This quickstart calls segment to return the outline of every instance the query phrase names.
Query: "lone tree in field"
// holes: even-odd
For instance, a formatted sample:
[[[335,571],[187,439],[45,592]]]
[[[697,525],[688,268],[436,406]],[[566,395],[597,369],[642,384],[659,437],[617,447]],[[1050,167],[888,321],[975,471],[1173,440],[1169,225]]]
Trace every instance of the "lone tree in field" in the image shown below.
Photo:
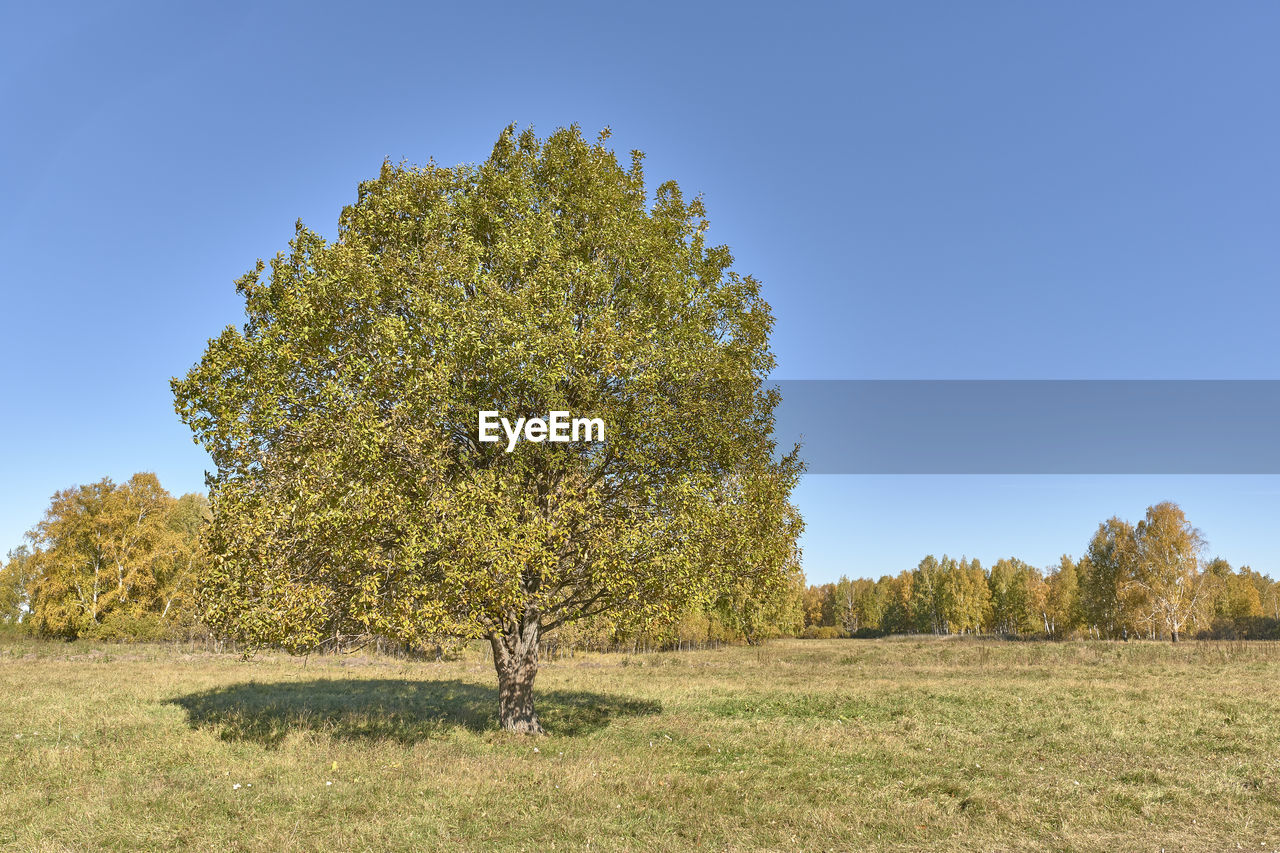
[[[211,565],[201,584],[204,619],[246,643],[308,651],[347,636],[383,636],[418,645],[449,637],[489,639],[498,673],[500,725],[513,732],[540,733],[532,697],[540,637],[560,625],[607,611],[642,623],[671,618],[685,608],[745,588],[760,596],[785,587],[796,571],[799,519],[789,499],[800,469],[795,451],[778,459],[771,436],[777,395],[762,382],[774,362],[767,342],[773,319],[754,279],[735,274],[727,247],[707,245],[704,206],[667,182],[648,199],[639,151],[624,170],[601,138],[589,144],[574,127],[540,140],[530,131],[505,130],[485,163],[447,168],[385,165],[341,214],[337,239],[329,242],[299,224],[289,249],[239,280],[248,322],[211,340],[201,362],[174,385],[177,410],[213,458]],[[493,409],[511,421],[561,411],[605,421],[603,442],[481,443],[477,413]]]

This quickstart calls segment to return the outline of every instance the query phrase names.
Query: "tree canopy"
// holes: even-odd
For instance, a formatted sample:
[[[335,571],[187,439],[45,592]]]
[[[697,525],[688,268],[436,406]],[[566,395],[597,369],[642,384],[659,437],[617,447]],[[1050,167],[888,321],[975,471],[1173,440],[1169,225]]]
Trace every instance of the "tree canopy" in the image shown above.
[[[385,165],[342,213],[332,242],[299,224],[288,249],[238,280],[248,319],[212,340],[199,364],[173,384],[177,410],[213,458],[211,566],[203,581],[203,615],[215,626],[248,642],[309,651],[345,634],[382,635],[417,644],[448,636],[489,638],[499,675],[501,724],[515,731],[539,731],[530,696],[540,634],[602,611],[639,621],[672,618],[691,603],[786,587],[798,572],[796,541],[801,522],[789,498],[800,469],[797,454],[777,455],[771,433],[777,394],[762,381],[775,363],[767,340],[774,320],[755,279],[735,272],[729,248],[708,243],[704,203],[667,181],[649,198],[639,151],[622,167],[602,135],[592,144],[573,126],[540,139],[531,131],[504,130],[485,163],[457,167]],[[515,419],[562,411],[603,419],[609,429],[604,442],[491,444],[478,441],[478,413],[488,409]]]

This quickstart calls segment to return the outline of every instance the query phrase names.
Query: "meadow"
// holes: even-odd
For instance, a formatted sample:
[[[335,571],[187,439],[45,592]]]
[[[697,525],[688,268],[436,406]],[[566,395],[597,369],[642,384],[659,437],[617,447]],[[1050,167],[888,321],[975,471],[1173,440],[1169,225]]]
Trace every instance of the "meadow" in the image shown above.
[[[489,659],[476,647],[457,660],[428,662],[373,655],[239,658],[177,647],[5,640],[0,646],[0,849],[30,851],[103,850],[334,851],[429,850],[1201,850],[1280,849],[1280,643],[1006,642],[990,639],[899,637],[879,640],[780,640],[758,647],[644,654],[577,655],[546,663],[538,678],[539,713],[550,734],[537,739],[506,735],[496,729],[496,681]]]

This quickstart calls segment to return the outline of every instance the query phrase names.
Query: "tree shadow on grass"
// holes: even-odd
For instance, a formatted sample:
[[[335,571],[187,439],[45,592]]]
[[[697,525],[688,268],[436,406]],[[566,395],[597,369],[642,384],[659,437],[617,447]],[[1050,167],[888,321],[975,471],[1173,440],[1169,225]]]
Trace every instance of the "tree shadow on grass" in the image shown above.
[[[305,682],[249,682],[195,693],[168,700],[186,710],[191,728],[216,728],[225,741],[248,741],[269,747],[278,746],[290,732],[300,731],[323,733],[339,738],[395,741],[404,744],[415,743],[460,727],[479,732],[497,730],[497,690],[458,680],[418,681],[399,679],[319,679]],[[656,715],[663,710],[658,702],[579,691],[534,692],[539,718],[550,734],[581,736],[604,728],[615,718]]]

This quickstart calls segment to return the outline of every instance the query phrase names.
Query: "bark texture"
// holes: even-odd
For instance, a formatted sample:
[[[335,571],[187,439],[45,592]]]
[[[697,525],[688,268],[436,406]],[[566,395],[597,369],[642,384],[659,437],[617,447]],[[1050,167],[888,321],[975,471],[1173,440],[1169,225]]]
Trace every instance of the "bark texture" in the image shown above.
[[[520,734],[542,734],[543,730],[538,721],[533,702],[533,685],[538,669],[539,624],[535,618],[500,634],[496,633],[490,637],[499,686],[499,722],[503,730]]]

